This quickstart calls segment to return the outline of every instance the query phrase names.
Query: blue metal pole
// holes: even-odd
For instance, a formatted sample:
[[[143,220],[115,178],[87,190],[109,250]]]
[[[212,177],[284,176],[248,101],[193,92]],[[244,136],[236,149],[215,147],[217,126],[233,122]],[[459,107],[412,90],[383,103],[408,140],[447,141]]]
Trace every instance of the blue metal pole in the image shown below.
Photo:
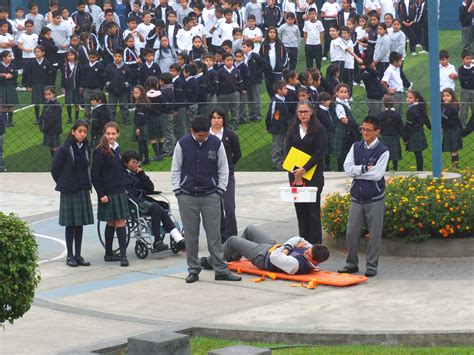
[[[432,169],[434,177],[441,177],[442,163],[441,134],[441,110],[440,85],[439,62],[439,31],[438,18],[439,0],[430,0],[428,7],[428,21],[429,43],[429,58],[430,74],[431,118],[432,150]]]

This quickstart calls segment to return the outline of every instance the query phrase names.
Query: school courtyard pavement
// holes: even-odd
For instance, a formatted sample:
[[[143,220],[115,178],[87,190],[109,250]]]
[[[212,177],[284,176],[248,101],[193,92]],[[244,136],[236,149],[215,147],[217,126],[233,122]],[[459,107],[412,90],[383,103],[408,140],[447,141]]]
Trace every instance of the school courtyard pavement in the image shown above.
[[[474,255],[463,257],[409,257],[381,256],[378,275],[359,285],[341,288],[318,285],[314,290],[291,286],[285,281],[251,282],[252,276],[244,274],[241,282],[214,281],[214,272],[202,270],[198,283],[186,284],[184,279],[187,275],[185,257],[182,253],[173,254],[169,251],[150,255],[144,260],[136,259],[133,240],[129,249],[130,268],[122,268],[117,264],[103,262],[104,251],[98,240],[95,225],[85,228],[83,255],[93,263],[91,267],[70,268],[65,265],[64,229],[57,225],[59,198],[49,173],[6,173],[0,175],[0,211],[17,213],[28,222],[36,235],[39,245],[41,280],[32,309],[22,318],[0,330],[0,354],[32,354],[71,353],[85,347],[110,341],[121,341],[130,336],[152,331],[191,327],[224,331],[230,336],[252,338],[262,341],[292,341],[322,343],[364,342],[384,344],[439,345],[473,344],[474,318]],[[278,187],[287,185],[286,173],[236,173],[236,199],[239,230],[252,223],[259,226],[280,241],[297,234],[297,223],[293,205],[280,202]],[[150,173],[157,190],[162,190],[171,201],[172,213],[179,219],[176,201],[170,192],[170,173]],[[327,173],[323,194],[347,190],[349,181],[342,173]],[[322,265],[322,269],[334,271],[344,265],[345,251],[332,247],[330,259]],[[205,239],[201,233],[200,255],[207,255]],[[361,273],[366,270],[361,262]]]

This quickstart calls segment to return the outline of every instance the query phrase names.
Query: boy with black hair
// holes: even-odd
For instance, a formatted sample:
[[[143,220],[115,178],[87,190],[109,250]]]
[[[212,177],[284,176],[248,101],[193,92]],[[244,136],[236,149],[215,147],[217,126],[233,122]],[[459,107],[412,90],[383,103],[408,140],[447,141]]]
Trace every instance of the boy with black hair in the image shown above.
[[[25,32],[20,35],[17,42],[17,47],[21,50],[22,54],[22,64],[23,70],[22,83],[22,87],[26,87],[27,79],[28,68],[31,63],[35,59],[34,50],[38,42],[38,35],[33,32],[34,24],[32,20],[25,20]]]
[[[168,14],[167,21],[168,19],[167,24],[165,30],[165,32],[168,36],[170,49],[171,48],[175,50],[178,50],[177,41],[177,36],[178,32],[181,28],[181,27],[177,22],[177,16],[175,11],[169,11]]]
[[[91,48],[88,55],[89,62],[82,66],[82,74],[81,83],[82,87],[80,90],[83,94],[83,99],[85,107],[85,115],[88,120],[91,116],[91,105],[90,107],[91,98],[95,95],[101,94],[105,84],[105,69],[102,63],[98,61],[99,55],[97,51]]]
[[[233,29],[239,27],[237,23],[233,21],[233,11],[230,9],[224,9],[223,13],[225,20],[216,30],[217,34],[219,37],[222,45],[224,41],[229,40],[231,41],[231,45],[230,47],[232,48],[233,33]]]
[[[439,64],[440,74],[440,93],[445,89],[449,88],[455,91],[455,82],[458,78],[458,73],[457,75],[456,69],[453,65],[449,63],[449,52],[445,50],[441,50],[439,54],[439,58],[440,66]]]
[[[184,92],[186,97],[187,107],[187,113],[186,128],[190,129],[190,123],[193,118],[197,115],[198,109],[199,88],[199,84],[196,78],[196,66],[193,64],[186,64],[182,70],[182,74],[185,81]]]
[[[245,61],[245,55],[242,49],[236,50],[234,55],[235,61],[235,67],[240,71],[241,77],[243,82],[239,100],[240,102],[239,112],[239,116],[238,123],[248,123],[249,119],[248,108],[248,89],[250,80],[248,67]]]
[[[29,12],[25,19],[33,21],[34,26],[33,31],[33,32],[39,36],[43,27],[47,24],[46,23],[44,16],[38,13],[39,8],[37,4],[33,2],[32,1],[29,5]]]
[[[206,109],[206,113],[210,113],[212,109],[214,109],[215,105],[217,101],[216,90],[217,92],[216,77],[217,77],[216,70],[214,67],[215,59],[213,55],[209,53],[204,55],[203,60],[206,66],[207,72],[206,78],[207,82],[207,95],[206,99],[207,103]]]
[[[282,165],[284,158],[284,144],[286,136],[289,120],[287,104],[285,103],[285,99],[288,89],[284,80],[277,80],[274,84],[274,89],[275,94],[271,99],[265,122],[267,131],[272,135],[272,141],[271,145],[272,155],[272,161],[274,170],[279,171],[283,171]]]
[[[290,71],[294,71],[296,69],[298,54],[298,49],[300,44],[301,38],[300,32],[298,26],[294,23],[296,23],[296,17],[294,13],[287,13],[285,18],[285,22],[278,30],[278,35],[280,39],[285,47],[288,54],[288,67]]]
[[[222,43],[221,47],[222,49],[225,53],[229,53],[232,54],[232,41],[230,40],[226,40]]]
[[[146,39],[146,48],[149,48],[156,52],[156,51],[160,49],[160,42],[161,38],[165,35],[165,30],[166,24],[161,19],[157,19],[156,21],[155,19],[155,29],[150,31]],[[144,50],[142,50],[142,55],[144,55]]]
[[[278,28],[283,20],[282,13],[281,9],[276,5],[276,1],[274,0],[267,0],[267,6],[264,8],[263,13],[263,26],[265,30],[266,31],[270,27],[274,27]]]
[[[100,25],[101,18],[102,14],[102,9],[97,5],[96,4],[96,0],[86,0],[87,4],[85,8],[85,12],[89,13],[91,15],[92,19],[92,24],[90,28],[89,27],[89,31],[96,33]],[[83,30],[87,30],[84,27]]]
[[[176,38],[179,51],[187,53],[188,52],[192,49],[193,43],[192,45],[193,32],[191,31],[193,23],[193,20],[189,17],[185,17],[183,20],[183,28],[180,29],[177,34]]]
[[[335,129],[334,124],[329,111],[332,103],[332,98],[330,94],[325,92],[321,92],[318,96],[319,105],[316,111],[316,116],[320,123],[325,127],[327,136],[327,147],[325,151],[325,156],[324,160],[325,164],[325,171],[331,171],[331,155],[332,147],[334,143],[334,135]]]
[[[126,23],[127,21],[127,29],[123,31],[123,32],[122,36],[124,40],[129,35],[131,35],[134,39],[135,48],[138,53],[140,53],[141,43],[146,40],[145,39],[139,31],[138,32],[137,25],[138,23],[135,17],[128,17]]]
[[[254,44],[253,40],[246,40],[243,44],[243,51],[245,55],[244,61],[247,65],[249,73],[248,88],[248,101],[249,121],[262,121],[261,112],[261,105],[259,87],[263,80],[263,71],[265,67],[265,63],[258,53],[253,52]]]
[[[70,36],[69,29],[66,23],[62,19],[61,11],[57,10],[52,13],[52,21],[47,27],[51,29],[51,35],[53,40],[58,49],[57,53],[58,63],[61,68],[64,65],[65,55],[69,46],[70,41]]]
[[[224,66],[217,71],[216,82],[218,85],[218,90],[217,92],[219,105],[228,116],[227,127],[235,130],[238,126],[239,110],[239,103],[240,93],[243,89],[243,82],[240,71],[234,67],[233,56],[230,52],[223,55]],[[230,115],[228,114],[230,110]]]
[[[115,24],[118,26],[116,22],[114,22],[114,13],[112,9],[108,9],[104,11],[104,20],[100,25],[97,32],[97,36],[101,47],[104,48],[105,44],[104,43],[105,36],[107,35],[107,30],[110,24]]]
[[[91,127],[91,146],[94,150],[102,136],[105,124],[111,121],[110,112],[106,104],[106,100],[105,96],[102,92],[98,92],[92,95],[89,102],[93,107],[91,113],[91,117],[90,121]]]
[[[189,6],[189,2],[186,0],[179,0],[177,1],[178,5],[175,9],[177,16],[177,22],[182,25],[184,25],[184,18],[188,16],[190,12],[192,12],[191,8]]]
[[[7,22],[8,28],[7,33],[11,35],[13,35],[13,30],[14,28],[11,22],[8,17],[8,10],[6,7],[2,6],[0,6],[0,21],[5,21]]]
[[[142,55],[147,43],[146,44],[146,39],[147,39],[150,32],[155,30],[155,25],[150,21],[152,20],[151,15],[149,12],[144,11],[142,15],[142,23],[141,23],[137,26],[137,30],[140,35],[145,39],[141,42],[140,47],[140,55]]]
[[[321,22],[317,18],[317,10],[313,8],[308,10],[308,19],[305,23],[303,28],[305,47],[306,66],[308,70],[313,68],[313,63],[315,63],[317,68],[320,69],[322,68],[322,47],[324,40],[324,28]]]
[[[168,16],[170,11],[174,11],[172,7],[168,4],[168,0],[160,0],[158,5],[155,9],[155,21],[160,20],[164,22],[166,24],[168,20]]]
[[[395,100],[395,108],[397,112],[402,113],[402,109],[403,99],[402,95],[403,89],[403,82],[400,73],[400,68],[403,62],[403,58],[401,54],[397,52],[391,52],[389,58],[390,65],[386,70],[382,79],[381,82],[386,91],[387,94],[393,96]]]
[[[13,49],[16,45],[16,42],[14,38],[8,31],[8,26],[9,22],[6,20],[0,20],[0,49],[1,51],[6,50],[12,53],[13,55]]]
[[[134,1],[132,5],[132,11],[128,13],[127,18],[127,19],[131,19],[131,18],[135,19],[137,25],[141,23],[142,21],[142,12],[140,11],[141,5],[140,1]]]
[[[198,92],[199,92],[197,100],[198,106],[198,114],[207,114],[207,103],[208,87],[208,83],[207,78],[205,74],[207,70],[206,65],[203,61],[198,60],[193,63],[196,69],[196,73],[195,78],[198,84]]]
[[[77,3],[76,7],[76,11],[71,15],[71,17],[75,24],[75,34],[79,35],[86,30],[84,29],[86,28],[91,29],[93,24],[93,19],[90,13],[85,12],[86,4],[85,0],[79,0]]]
[[[371,63],[373,60],[373,58],[375,50],[375,46],[377,41],[378,35],[378,31],[377,29],[380,22],[379,20],[379,16],[376,11],[372,11],[368,13],[369,21],[369,30],[367,33],[367,47],[365,52],[367,60],[368,59]]]
[[[469,105],[471,108],[471,114],[474,114],[474,66],[472,62],[473,57],[471,51],[463,51],[462,56],[462,60],[463,64],[458,68],[458,74],[461,87],[460,108],[460,118],[462,126],[466,127]]]
[[[382,110],[382,100],[386,92],[380,80],[377,70],[371,67],[369,62],[365,61],[363,65],[359,66],[362,72],[361,77],[363,81],[367,97],[368,115],[369,116],[377,117]]]
[[[257,26],[257,22],[256,19],[254,15],[249,15],[247,19],[248,25],[248,26],[244,28],[242,33],[244,41],[251,40],[253,44],[253,52],[258,54],[260,50],[261,42],[263,38],[263,34],[261,29]]]
[[[158,101],[160,102],[159,110],[160,112],[159,119],[163,125],[163,136],[164,140],[163,147],[163,152],[159,159],[169,156],[172,156],[175,144],[174,125],[173,113],[175,112],[175,107],[174,103],[175,99],[174,91],[172,81],[172,77],[170,73],[163,73],[160,77],[160,90],[161,94]]]
[[[123,122],[125,124],[129,124],[129,116],[128,112],[130,85],[132,74],[129,67],[124,63],[122,53],[119,51],[115,53],[113,58],[114,62],[109,64],[106,68],[106,75],[107,81],[104,88],[109,92],[109,102],[111,113],[111,118],[114,122],[118,103],[119,104]]]
[[[152,49],[146,48],[144,51],[145,61],[139,66],[138,71],[138,84],[144,86],[147,78],[151,76],[160,77],[162,76],[161,70],[158,64],[154,60],[154,54]]]
[[[174,90],[175,98],[175,105],[176,113],[173,115],[176,117],[175,128],[175,135],[177,139],[181,138],[186,132],[185,122],[187,121],[186,114],[186,108],[187,104],[185,90],[185,83],[184,79],[180,75],[181,69],[177,63],[171,65],[169,71],[172,77],[172,82]]]

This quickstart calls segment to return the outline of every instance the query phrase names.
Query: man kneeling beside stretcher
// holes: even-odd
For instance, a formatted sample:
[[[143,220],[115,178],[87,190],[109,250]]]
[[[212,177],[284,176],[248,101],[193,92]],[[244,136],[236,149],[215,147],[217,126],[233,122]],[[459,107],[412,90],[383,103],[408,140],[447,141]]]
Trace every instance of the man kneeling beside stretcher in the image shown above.
[[[243,257],[247,258],[257,268],[274,272],[283,272],[289,274],[306,274],[316,269],[318,264],[323,262],[329,258],[329,250],[324,246],[311,244],[301,237],[297,236],[291,238],[281,245],[272,240],[265,232],[252,225],[246,228],[241,237],[235,236],[230,236],[223,245],[224,253],[224,259],[228,262],[240,260]],[[211,263],[209,257],[203,257],[201,260],[201,266],[206,270],[212,269]]]

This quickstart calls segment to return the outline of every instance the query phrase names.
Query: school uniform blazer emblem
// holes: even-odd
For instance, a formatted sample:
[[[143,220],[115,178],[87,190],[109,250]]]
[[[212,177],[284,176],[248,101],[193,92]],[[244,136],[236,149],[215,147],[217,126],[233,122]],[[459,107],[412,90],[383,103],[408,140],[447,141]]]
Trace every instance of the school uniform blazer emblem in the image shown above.
[[[208,159],[217,159],[217,151],[213,150],[209,150],[211,151],[208,151]]]
[[[96,68],[93,70],[96,72],[99,70]]]
[[[48,68],[45,66],[43,66],[43,69],[46,70]]]
[[[124,69],[122,72],[125,76],[126,72]]]

